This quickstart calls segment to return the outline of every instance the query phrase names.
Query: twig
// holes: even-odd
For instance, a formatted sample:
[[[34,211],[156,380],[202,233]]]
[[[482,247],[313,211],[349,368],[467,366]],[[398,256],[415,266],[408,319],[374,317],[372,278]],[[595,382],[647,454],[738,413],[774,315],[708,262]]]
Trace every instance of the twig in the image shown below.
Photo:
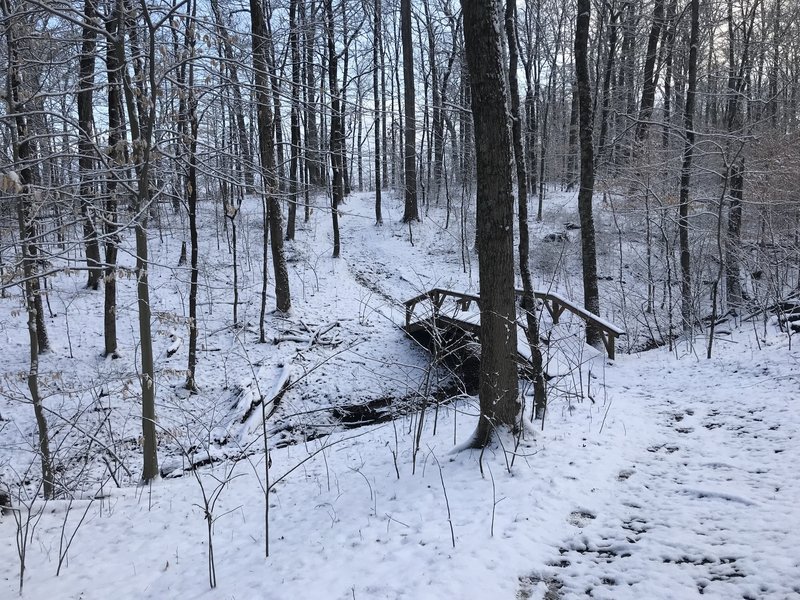
[[[441,465],[432,449],[428,446],[430,453],[433,457],[439,469],[440,479],[446,506],[449,528],[450,528],[452,547],[455,548],[455,538],[451,512],[443,475],[443,471]]]

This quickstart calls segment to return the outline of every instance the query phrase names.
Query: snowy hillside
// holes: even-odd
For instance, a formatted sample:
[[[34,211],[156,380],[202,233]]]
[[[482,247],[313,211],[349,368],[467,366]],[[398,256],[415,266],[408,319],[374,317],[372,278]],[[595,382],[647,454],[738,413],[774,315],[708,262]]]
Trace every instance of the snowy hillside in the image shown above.
[[[83,277],[55,276],[49,296],[52,351],[42,357],[41,370],[60,481],[75,494],[45,503],[36,497],[33,411],[25,399],[26,335],[19,294],[0,299],[4,392],[0,405],[0,480],[16,500],[0,521],[0,598],[16,597],[20,582],[20,557],[24,556],[23,598],[451,599],[662,598],[800,598],[800,483],[795,472],[800,460],[800,350],[772,318],[722,324],[709,360],[703,335],[644,353],[633,353],[652,325],[635,319],[629,306],[642,300],[639,267],[607,250],[617,243],[637,256],[635,222],[612,229],[608,211],[597,217],[610,239],[600,236],[603,316],[628,330],[614,362],[581,343],[581,324],[568,320],[549,330],[549,404],[545,422],[534,421],[519,440],[507,435],[482,452],[458,449],[477,424],[477,398],[467,395],[453,372],[431,365],[431,355],[403,334],[404,300],[435,286],[476,293],[478,280],[470,230],[460,230],[457,215],[445,230],[444,207],[435,207],[413,229],[399,223],[402,207],[396,198],[384,199],[384,227],[373,226],[371,195],[352,195],[342,209],[342,259],[330,259],[329,213],[318,208],[288,248],[293,304],[292,314],[268,316],[269,344],[257,344],[260,249],[260,204],[246,199],[239,218],[240,329],[231,328],[232,276],[228,234],[217,227],[212,206],[204,206],[201,248],[201,344],[197,374],[200,394],[184,391],[187,269],[176,268],[182,239],[151,233],[161,479],[146,487],[137,486],[141,457],[136,371],[135,292],[132,280],[120,282],[120,359],[102,359],[102,295],[83,290]],[[577,238],[547,239],[554,227],[533,224],[536,284],[580,299]],[[553,196],[545,224],[575,221],[573,194]]]

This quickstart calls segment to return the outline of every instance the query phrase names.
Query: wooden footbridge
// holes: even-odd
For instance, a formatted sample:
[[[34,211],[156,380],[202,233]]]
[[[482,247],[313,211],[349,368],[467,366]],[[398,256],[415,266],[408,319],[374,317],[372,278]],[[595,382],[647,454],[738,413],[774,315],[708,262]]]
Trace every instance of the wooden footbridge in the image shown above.
[[[410,335],[421,334],[434,334],[444,336],[447,332],[458,331],[469,333],[479,340],[480,336],[480,297],[476,295],[438,288],[434,288],[405,302],[405,331]],[[615,340],[625,333],[622,329],[583,308],[576,305],[557,293],[548,291],[534,291],[535,298],[542,303],[550,316],[553,324],[557,324],[565,311],[572,313],[599,331],[607,354],[610,359],[615,359]],[[531,352],[525,335],[518,335],[518,353],[524,362],[530,361]],[[518,327],[524,330],[524,319],[518,321]],[[521,298],[523,292],[516,289],[517,297]]]

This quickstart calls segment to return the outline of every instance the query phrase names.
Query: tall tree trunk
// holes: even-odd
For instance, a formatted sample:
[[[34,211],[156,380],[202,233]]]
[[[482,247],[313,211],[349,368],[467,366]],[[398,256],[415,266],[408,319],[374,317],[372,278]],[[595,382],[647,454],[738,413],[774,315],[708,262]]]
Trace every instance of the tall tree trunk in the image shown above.
[[[664,18],[664,0],[655,0],[653,12],[653,17],[649,37],[644,69],[644,80],[638,119],[635,132],[635,142],[638,147],[645,141],[653,108],[658,77],[655,69],[658,43]]]
[[[137,297],[140,344],[141,368],[140,378],[142,403],[143,481],[148,483],[159,475],[158,466],[155,403],[155,376],[151,326],[152,311],[149,297],[147,219],[151,201],[150,194],[150,162],[151,144],[157,106],[157,91],[154,72],[156,60],[155,42],[155,30],[146,6],[142,6],[141,17],[146,21],[148,28],[148,43],[149,75],[146,79],[143,69],[139,68],[136,92],[126,74],[123,70],[123,87],[130,126],[132,151],[131,158],[136,174],[136,194],[134,202]],[[118,65],[125,65],[125,19],[122,19],[116,45]],[[125,6],[119,8],[119,14],[127,16]],[[132,46],[138,48],[138,43],[134,44],[132,36]],[[129,32],[135,31],[135,26]]]
[[[730,182],[730,206],[728,216],[725,257],[726,294],[728,305],[735,309],[741,309],[746,297],[742,289],[740,264],[741,242],[742,208],[744,177],[744,160],[739,160],[731,167]]]
[[[275,54],[274,38],[271,26],[272,20],[272,2],[268,0],[264,3],[267,11],[265,19],[267,29],[266,36],[266,57],[270,80],[273,106],[273,133],[275,137],[275,160],[274,175],[277,193],[282,192],[285,188],[284,184],[285,178],[285,166],[281,102],[282,93],[280,87],[283,78],[279,76],[278,68],[276,63]]]
[[[20,71],[19,48],[19,39],[16,34],[12,10],[7,0],[2,0],[2,8],[6,21],[6,33],[8,70],[7,91],[8,114],[13,117],[14,128],[12,129],[13,151],[22,187],[21,193],[26,196],[24,208],[24,230],[20,230],[20,238],[27,240],[27,253],[31,271],[30,276],[26,276],[26,301],[33,301],[33,309],[37,347],[37,354],[41,354],[49,350],[50,346],[46,327],[40,282],[38,274],[39,252],[36,242],[36,215],[39,209],[29,205],[33,200],[31,187],[34,182],[34,167],[36,155],[35,145],[30,132],[30,118],[25,115],[31,111],[28,100],[23,97],[23,77]],[[29,293],[27,286],[28,281],[30,285]]]
[[[111,161],[111,169],[107,177],[105,205],[105,262],[104,287],[104,356],[116,356],[117,348],[116,297],[117,269],[117,251],[118,247],[117,230],[118,209],[117,189],[119,174],[126,162],[122,145],[124,138],[121,89],[121,66],[118,61],[118,54],[114,44],[108,42],[106,52],[108,90],[107,94],[108,106],[108,143]],[[120,11],[122,3],[118,3],[106,23],[106,30],[112,40],[118,35],[120,19],[124,17]]]
[[[480,420],[472,440],[472,445],[483,446],[490,440],[493,431],[499,427],[516,428],[520,408],[516,362],[517,344],[516,310],[515,306],[513,233],[514,227],[511,152],[512,142],[508,123],[507,102],[508,98],[502,47],[501,8],[497,0],[462,0],[466,56],[472,93],[471,97],[476,143],[477,187],[477,221],[481,224],[478,237],[481,313]]]
[[[286,240],[293,240],[295,236],[295,229],[297,209],[299,201],[299,168],[301,135],[300,134],[300,79],[301,69],[299,39],[299,31],[297,19],[298,5],[301,0],[290,0],[289,16],[290,26],[289,40],[291,53],[292,75],[292,91],[290,120],[291,134],[289,185],[289,203],[286,236]]]
[[[325,0],[328,53],[328,62],[329,84],[331,99],[330,134],[330,158],[332,170],[332,204],[331,209],[333,233],[333,257],[337,259],[340,255],[340,237],[338,217],[338,208],[344,198],[344,166],[343,162],[344,150],[344,138],[341,108],[341,101],[338,85],[338,56],[336,52],[334,32],[333,0]]]
[[[403,218],[404,223],[419,220],[417,193],[416,155],[416,116],[414,82],[413,48],[411,12],[411,0],[401,0],[400,8],[401,14],[401,32],[403,63],[404,93],[404,130],[405,134],[404,155],[404,180],[405,202]]]
[[[83,40],[79,62],[79,87],[77,97],[79,137],[78,141],[80,185],[79,193],[81,210],[83,221],[84,239],[88,272],[87,288],[98,290],[103,272],[101,263],[98,233],[94,218],[96,209],[95,197],[96,189],[93,172],[94,167],[93,120],[93,97],[96,39],[95,19],[97,14],[94,0],[85,0],[84,9],[84,25],[82,35]]]
[[[434,195],[435,201],[438,202],[439,192],[443,170],[444,151],[443,147],[444,127],[442,115],[442,102],[439,71],[437,62],[435,34],[429,2],[426,0],[423,5],[425,16],[429,61],[431,88],[432,120],[432,129],[429,146],[429,154],[432,154],[433,162],[433,176],[435,188]]]
[[[581,243],[584,293],[584,305],[587,310],[599,315],[600,311],[597,277],[595,234],[593,219],[592,202],[594,183],[594,161],[592,136],[593,122],[590,85],[588,66],[588,46],[591,4],[591,0],[578,0],[574,49],[575,53],[575,66],[580,108],[580,132],[581,164],[580,187],[578,198],[578,206],[581,225]],[[593,326],[587,323],[586,338],[587,343],[597,347],[601,341],[600,332]]]
[[[694,121],[697,90],[697,71],[699,36],[699,0],[691,0],[690,4],[691,24],[687,90],[684,108],[684,121],[685,139],[680,180],[678,224],[681,276],[681,313],[684,332],[691,332],[694,321],[692,305],[691,282],[691,263],[689,243],[689,199],[691,171],[695,138]]]
[[[186,388],[191,391],[197,391],[196,374],[198,329],[197,316],[197,298],[199,274],[198,260],[199,256],[199,243],[197,227],[197,208],[198,194],[197,167],[198,163],[197,156],[198,127],[197,102],[194,83],[195,29],[196,1],[190,0],[186,11],[192,15],[186,19],[186,36],[185,43],[188,59],[193,61],[188,64],[188,95],[187,102],[189,131],[188,150],[189,160],[186,195],[190,235],[190,278],[189,301],[189,333]],[[251,168],[247,165],[244,172],[247,173]]]
[[[267,28],[262,3],[258,0],[250,0],[251,28],[251,45],[252,49],[257,113],[257,123],[262,176],[265,198],[264,249],[265,254],[268,237],[274,268],[276,304],[278,311],[287,312],[291,309],[291,300],[287,266],[283,246],[282,215],[278,198],[275,174],[274,123],[271,105],[268,70],[268,61]],[[262,275],[265,281],[268,275],[265,268]],[[260,329],[263,331],[263,309]]]
[[[17,210],[22,256],[26,313],[29,338],[29,367],[27,382],[37,424],[38,451],[42,473],[43,491],[45,499],[53,498],[54,482],[49,443],[49,430],[39,390],[39,354],[47,349],[40,348],[41,334],[39,330],[41,304],[40,298],[38,271],[38,253],[35,241],[36,231],[32,189],[33,175],[31,164],[35,157],[29,133],[26,102],[23,98],[23,80],[20,72],[18,39],[14,21],[15,17],[7,0],[0,0],[0,6],[4,18],[7,55],[7,93],[5,98],[8,108],[8,115],[14,118],[11,131],[13,158],[18,171],[18,181],[9,181],[3,176],[2,187],[4,192],[12,192],[18,195]],[[46,330],[43,339],[47,341]]]
[[[373,83],[374,131],[375,211],[376,225],[383,225],[382,212],[381,140],[382,126],[382,114],[381,107],[384,102],[380,96],[382,90],[379,86],[379,77],[382,77],[380,57],[382,53],[382,19],[381,0],[374,0],[374,28],[373,51]]]
[[[635,85],[634,80],[634,68],[636,52],[636,22],[638,17],[634,0],[623,0],[621,11],[622,40],[618,78],[616,89],[619,93],[615,101],[616,117],[615,129],[616,133],[613,154],[614,163],[615,167],[626,162],[630,155],[628,128],[626,122],[628,118],[633,118]]]
[[[526,322],[526,335],[531,354],[531,367],[534,385],[534,403],[537,416],[543,416],[546,403],[546,392],[543,365],[543,358],[540,346],[539,324],[537,318],[536,303],[530,270],[529,247],[528,206],[527,202],[528,190],[519,95],[518,70],[518,53],[516,4],[515,0],[506,0],[505,26],[508,43],[509,68],[508,72],[513,145],[516,168],[518,201],[519,243],[518,249],[520,272],[523,288],[522,307],[525,312]]]

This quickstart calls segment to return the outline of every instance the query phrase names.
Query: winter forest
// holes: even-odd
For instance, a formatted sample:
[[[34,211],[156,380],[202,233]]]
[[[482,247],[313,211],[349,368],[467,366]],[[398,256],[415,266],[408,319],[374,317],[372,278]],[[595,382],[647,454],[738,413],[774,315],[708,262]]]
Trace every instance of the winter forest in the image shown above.
[[[0,598],[298,598],[341,599],[800,598],[800,487],[795,470],[800,454],[800,196],[800,3],[792,0],[317,0],[0,0],[0,342],[6,349],[0,360]]]

